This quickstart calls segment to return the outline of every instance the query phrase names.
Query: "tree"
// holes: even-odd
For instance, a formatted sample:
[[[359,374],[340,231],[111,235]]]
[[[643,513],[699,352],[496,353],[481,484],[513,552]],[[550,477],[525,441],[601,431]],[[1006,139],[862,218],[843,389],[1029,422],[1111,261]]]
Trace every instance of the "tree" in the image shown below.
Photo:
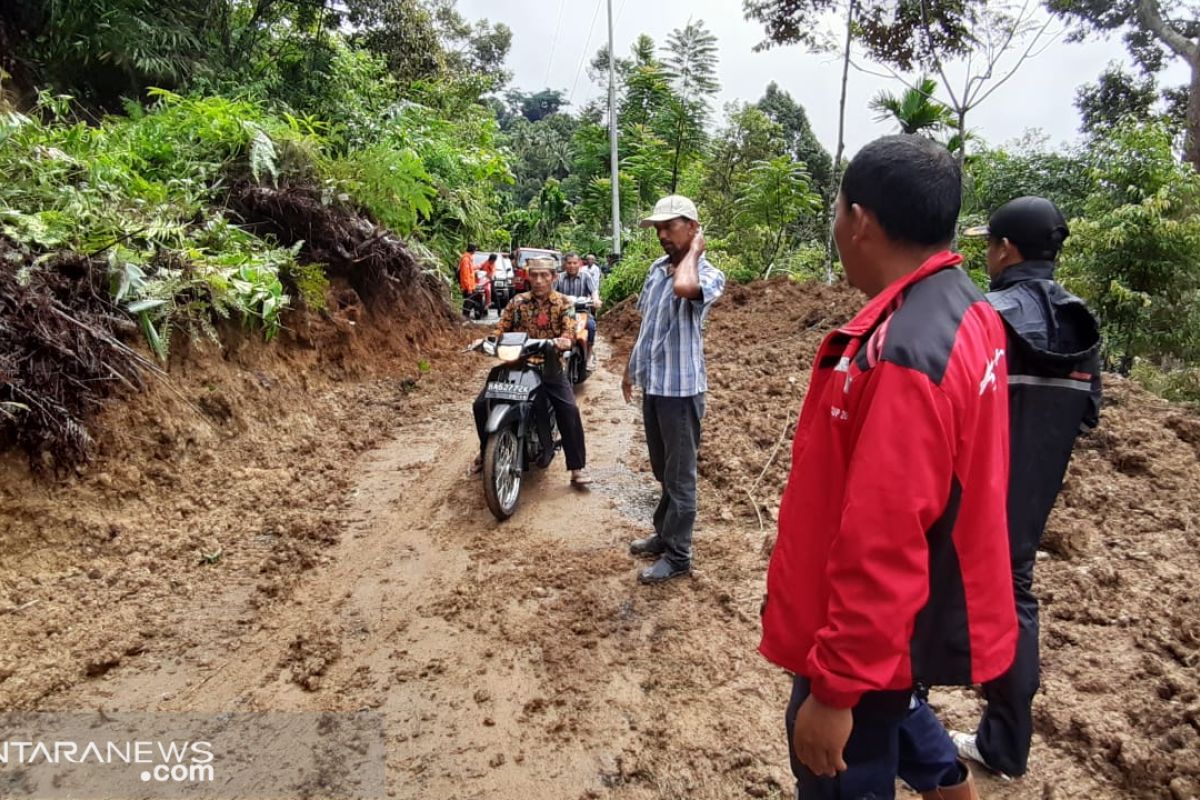
[[[993,211],[1013,198],[1029,195],[1046,197],[1055,203],[1067,219],[1071,220],[1083,214],[1085,202],[1096,188],[1088,152],[1062,152],[1047,150],[1044,141],[1031,136],[1012,147],[980,150],[968,164],[968,190],[964,195],[963,213],[984,220]]]
[[[791,232],[802,217],[815,214],[821,209],[821,197],[811,190],[811,182],[804,166],[785,155],[755,162],[739,183],[736,220],[742,230],[757,240],[757,272],[764,278],[769,277],[780,255],[792,241]]]
[[[956,123],[953,111],[932,97],[937,88],[937,83],[933,78],[924,77],[917,80],[914,87],[909,88],[898,97],[887,91],[882,91],[870,102],[870,108],[878,112],[877,121],[893,120],[898,124],[901,133],[929,135],[942,132]]]
[[[1047,0],[1047,6],[1051,11],[1077,24],[1071,38],[1078,40],[1090,34],[1124,30],[1126,43],[1136,60],[1149,72],[1158,71],[1168,53],[1185,61],[1191,72],[1187,110],[1185,157],[1195,168],[1200,169],[1200,11],[1191,0]]]
[[[511,73],[504,68],[504,62],[511,48],[513,33],[508,26],[502,23],[492,23],[484,18],[469,25],[453,7],[453,0],[437,0],[450,8],[447,17],[456,23],[448,30],[442,27],[441,34],[446,50],[446,72],[451,75],[465,73],[486,77],[492,89],[497,88],[511,80]]]
[[[686,157],[699,155],[705,142],[704,126],[709,112],[709,99],[719,91],[719,84],[716,78],[717,54],[717,40],[701,20],[688,23],[684,28],[673,30],[669,36],[663,66],[674,93],[667,107],[668,140],[673,146],[670,192],[675,194],[681,168]]]
[[[536,197],[531,209],[536,212],[534,227],[534,232],[540,241],[549,244],[554,242],[557,231],[562,225],[568,221],[569,204],[557,179],[549,178]]]
[[[568,104],[563,92],[547,88],[535,93],[526,93],[516,89],[508,91],[505,96],[510,112],[513,116],[520,115],[530,122],[536,122],[546,117],[556,114]]]
[[[32,82],[71,93],[84,102],[106,110],[118,110],[122,96],[140,97],[145,86],[152,84],[168,88],[179,88],[204,62],[209,50],[205,32],[210,9],[208,0],[184,0],[178,3],[161,3],[147,0],[30,0],[24,2],[0,4],[0,24],[16,46],[15,59],[22,68],[17,71]]]
[[[970,138],[966,124],[967,114],[983,103],[1021,68],[1027,60],[1037,56],[1053,43],[1055,37],[1049,33],[1050,17],[1040,20],[1036,16],[1037,7],[1029,0],[1020,0],[1020,4],[997,0],[975,7],[966,0],[959,10],[959,20],[970,26],[965,41],[969,49],[964,55],[961,42],[946,41],[942,28],[945,10],[931,0],[918,0],[920,16],[919,34],[925,40],[918,62],[935,70],[949,99],[947,105],[957,120],[954,152],[964,173],[967,157],[967,144]],[[950,78],[948,64],[957,59],[962,62],[961,85]],[[893,58],[891,62],[905,69],[902,60]]]
[[[573,155],[572,140],[579,123],[567,114],[557,113],[532,123],[523,117],[517,117],[510,125],[508,132],[508,144],[513,156],[513,170],[517,180],[512,189],[516,205],[523,206],[529,203],[549,178],[565,181],[573,170]]]
[[[671,87],[670,78],[661,62],[653,58],[642,62],[635,63],[623,81],[621,97],[618,101],[618,122],[623,128],[638,125],[650,125],[660,117],[674,96]]]
[[[345,0],[346,20],[353,28],[351,42],[384,58],[392,75],[402,83],[438,76],[443,70],[445,54],[433,14],[420,0]]]
[[[946,0],[925,6],[923,0],[900,2],[893,0],[744,0],[743,5],[746,17],[761,22],[766,30],[767,38],[755,48],[765,49],[775,45],[800,44],[812,50],[829,49],[824,37],[822,22],[829,13],[836,13],[853,18],[855,39],[864,46],[872,59],[879,62],[895,63],[900,69],[907,70],[927,61],[931,49],[943,54],[964,54],[970,50],[973,7],[981,4],[976,0]]]
[[[1063,274],[1069,286],[1088,299],[1104,324],[1106,349],[1110,362],[1127,374],[1138,357],[1152,360],[1158,366],[1170,366],[1174,360],[1196,361],[1200,352],[1200,174],[1174,157],[1171,131],[1159,121],[1143,123],[1124,122],[1109,136],[1091,144],[1096,166],[1096,188],[1086,201],[1084,218],[1075,221],[1062,258]]]
[[[1126,72],[1115,64],[1110,64],[1096,82],[1083,85],[1077,90],[1075,104],[1081,115],[1081,130],[1088,135],[1094,136],[1107,134],[1126,117],[1148,119],[1158,96],[1153,77],[1144,76],[1140,79]]]
[[[788,153],[782,126],[771,120],[758,106],[732,105],[728,109],[728,124],[718,132],[712,143],[701,193],[707,214],[706,231],[717,237],[729,236],[736,228],[736,204],[739,187],[745,184],[747,173],[754,163],[769,160]]]
[[[747,19],[756,19],[765,25],[768,38],[754,48],[759,50],[782,44],[802,43],[811,51],[828,49],[817,35],[819,19],[827,12],[842,8],[838,0],[744,0],[743,6]],[[845,7],[845,36],[842,51],[842,71],[839,106],[837,145],[833,162],[833,171],[827,193],[827,208],[832,207],[839,186],[844,146],[845,114],[848,84],[848,75],[855,29],[862,31],[862,0],[847,0]],[[833,218],[830,213],[826,236],[826,278],[831,284],[833,277]]]
[[[763,111],[769,119],[781,126],[787,150],[795,159],[807,165],[814,187],[823,196],[828,196],[833,165],[829,153],[820,143],[812,129],[805,109],[786,92],[781,90],[773,80],[767,87],[763,97],[756,103],[756,107]]]

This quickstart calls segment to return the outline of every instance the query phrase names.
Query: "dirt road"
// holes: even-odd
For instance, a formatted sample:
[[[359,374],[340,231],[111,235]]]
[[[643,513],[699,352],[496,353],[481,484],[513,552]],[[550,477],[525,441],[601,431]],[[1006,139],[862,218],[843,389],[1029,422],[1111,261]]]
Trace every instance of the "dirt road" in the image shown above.
[[[127,659],[129,665],[47,697],[41,707],[171,711],[377,709],[388,715],[390,784],[395,797],[679,797],[780,796],[784,782],[776,731],[785,683],[754,654],[756,596],[718,567],[717,553],[759,546],[757,538],[707,525],[699,534],[696,577],[652,589],[635,584],[637,563],[624,552],[627,541],[641,532],[654,498],[634,408],[623,405],[616,376],[601,369],[579,392],[596,486],[590,493],[570,488],[561,458],[529,481],[516,517],[499,525],[486,510],[478,483],[463,476],[473,451],[464,402],[432,403],[430,415],[401,425],[389,441],[361,458],[344,513],[349,529],[283,604],[248,612],[244,585],[191,601],[175,620],[189,645],[176,659]]]
[[[463,475],[474,452],[468,404],[479,376],[471,377],[399,404],[404,420],[386,437],[325,464],[335,479],[319,484],[288,474],[259,511],[247,497],[220,542],[228,555],[211,567],[195,567],[188,587],[139,603],[127,624],[153,627],[158,637],[86,671],[87,677],[40,689],[32,708],[209,711],[377,709],[387,715],[389,795],[400,798],[673,798],[790,797],[781,721],[789,682],[755,653],[768,533],[712,502],[701,510],[695,577],[656,587],[640,587],[625,544],[644,531],[655,498],[636,409],[621,402],[617,375],[602,368],[579,392],[595,486],[590,492],[570,488],[562,459],[527,482],[517,516],[500,525],[488,513],[477,481]],[[988,798],[1031,798],[1123,798],[1088,767],[1038,738],[1033,777],[1011,785],[984,778]],[[395,389],[361,388],[330,395],[343,431]],[[320,532],[293,522],[288,535],[260,523],[287,504],[320,510]],[[938,705],[960,723],[969,722],[975,706],[968,692],[938,695]],[[319,550],[272,556],[296,530],[321,543]],[[15,613],[34,637],[36,608]],[[299,573],[280,585],[279,570]],[[15,680],[0,685],[16,699]],[[718,494],[705,484],[701,498]]]

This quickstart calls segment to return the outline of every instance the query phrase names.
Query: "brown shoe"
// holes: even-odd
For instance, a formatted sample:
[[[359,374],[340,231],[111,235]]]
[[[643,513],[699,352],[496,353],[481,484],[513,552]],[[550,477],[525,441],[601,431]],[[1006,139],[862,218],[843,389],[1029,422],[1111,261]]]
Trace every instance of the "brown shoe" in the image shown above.
[[[952,786],[938,787],[932,790],[922,792],[921,797],[925,800],[980,800],[980,796],[976,788],[968,766],[964,761],[958,760],[965,776],[961,782]]]

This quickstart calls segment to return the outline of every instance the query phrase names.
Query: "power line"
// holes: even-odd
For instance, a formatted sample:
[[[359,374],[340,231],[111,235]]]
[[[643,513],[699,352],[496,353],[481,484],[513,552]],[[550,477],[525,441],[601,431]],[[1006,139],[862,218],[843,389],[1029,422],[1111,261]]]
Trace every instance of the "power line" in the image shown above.
[[[626,4],[627,0],[622,0],[621,4],[618,8],[617,14],[615,20],[614,25],[619,24],[624,9]]]
[[[582,49],[581,56],[572,88],[568,98],[568,106],[572,102],[578,82],[589,53],[591,40],[598,15],[604,0],[599,0],[596,4],[589,28],[585,43]]]
[[[554,34],[552,40],[544,85],[548,87],[552,71],[554,56],[559,35],[561,30],[561,26],[566,0],[560,0],[560,2]]]

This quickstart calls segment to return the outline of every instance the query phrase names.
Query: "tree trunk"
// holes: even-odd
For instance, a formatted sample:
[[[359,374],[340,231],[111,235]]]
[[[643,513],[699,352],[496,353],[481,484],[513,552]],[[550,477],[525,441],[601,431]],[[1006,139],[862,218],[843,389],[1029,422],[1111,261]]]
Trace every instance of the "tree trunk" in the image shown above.
[[[1200,170],[1200,58],[1190,59],[1191,78],[1187,111],[1187,125],[1185,149],[1185,158],[1196,170]]]
[[[966,162],[967,132],[965,122],[966,108],[960,108],[957,115],[958,119],[959,150],[957,155],[961,178],[965,184],[966,174]]]
[[[858,0],[849,0],[847,12],[846,33],[840,99],[838,137],[829,190],[829,201],[827,206],[829,215],[829,225],[826,245],[826,282],[832,285],[833,275],[834,225],[836,218],[836,203],[840,188],[841,166],[844,150],[845,112],[854,18]]]

